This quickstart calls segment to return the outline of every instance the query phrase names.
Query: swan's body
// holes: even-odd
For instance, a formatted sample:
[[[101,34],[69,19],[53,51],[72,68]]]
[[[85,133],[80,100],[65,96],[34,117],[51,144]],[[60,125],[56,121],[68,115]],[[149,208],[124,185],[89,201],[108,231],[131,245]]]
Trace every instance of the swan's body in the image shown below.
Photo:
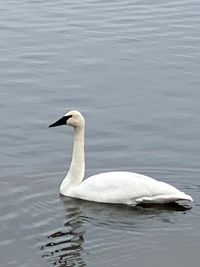
[[[140,174],[129,172],[108,172],[95,175],[88,178],[83,181],[85,169],[84,150],[84,133],[85,121],[79,111],[71,111],[49,127],[53,127],[65,124],[74,127],[74,142],[72,159],[69,171],[62,183],[60,187],[60,194],[67,196],[92,201],[104,203],[114,203],[132,205],[132,206],[143,203],[149,203],[160,204],[169,203],[181,200],[186,200],[193,201],[191,197],[183,192],[168,184]]]

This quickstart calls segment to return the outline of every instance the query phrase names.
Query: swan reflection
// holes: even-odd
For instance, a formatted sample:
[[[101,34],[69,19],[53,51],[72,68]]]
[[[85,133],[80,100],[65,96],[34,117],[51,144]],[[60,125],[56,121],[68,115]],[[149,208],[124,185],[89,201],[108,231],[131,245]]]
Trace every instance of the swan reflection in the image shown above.
[[[48,259],[48,262],[52,263],[53,266],[57,266],[61,267],[66,266],[81,266],[79,267],[86,266],[84,262],[81,255],[82,245],[84,241],[84,231],[82,226],[81,217],[81,211],[79,207],[70,202],[65,205],[64,203],[65,212],[66,216],[66,220],[61,230],[54,232],[47,237],[49,242],[48,242],[43,246],[41,246],[41,250],[44,251],[42,257]]]
[[[149,229],[158,227],[161,223],[165,224],[174,223],[175,215],[178,211],[184,213],[190,208],[176,204],[170,205],[149,206],[147,207],[140,206],[134,207],[135,208],[122,205],[113,205],[90,202],[64,197],[60,197],[64,208],[65,219],[63,226],[48,236],[48,242],[43,246],[40,247],[43,252],[43,257],[54,266],[81,266],[79,267],[86,266],[84,259],[85,255],[91,252],[93,242],[90,242],[90,245],[84,245],[84,239],[91,238],[91,231],[97,229],[100,238],[98,242],[100,242],[99,247],[105,247],[106,233],[116,230],[120,233],[130,235],[135,233],[135,238],[138,233],[143,233]],[[95,240],[89,240],[95,242]]]

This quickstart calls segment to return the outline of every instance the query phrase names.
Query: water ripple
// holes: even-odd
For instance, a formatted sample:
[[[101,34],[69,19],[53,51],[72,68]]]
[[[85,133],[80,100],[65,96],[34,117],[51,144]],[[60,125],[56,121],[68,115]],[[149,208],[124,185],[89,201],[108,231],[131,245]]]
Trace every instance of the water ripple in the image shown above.
[[[133,264],[143,266],[154,266],[159,263],[145,264],[147,259],[158,259],[155,255],[161,255],[162,260],[161,264],[187,266],[199,256],[194,247],[199,247],[199,157],[199,92],[200,22],[199,11],[200,3],[196,0],[154,1],[138,0],[111,1],[89,0],[82,1],[62,0],[55,1],[31,0],[6,0],[1,6],[0,28],[2,35],[0,42],[0,53],[1,143],[0,163],[1,167],[0,191],[0,250],[1,266],[68,266],[102,266],[132,266]],[[146,174],[168,182],[191,194],[196,200],[192,210],[176,208],[132,208],[121,206],[102,205],[68,199],[60,199],[58,188],[71,157],[71,132],[68,133],[66,144],[63,149],[65,129],[47,133],[47,126],[53,117],[64,113],[66,107],[77,108],[85,112],[87,119],[87,172],[91,174],[116,169],[124,169]],[[185,262],[177,259],[177,255],[186,256]],[[164,262],[165,255],[172,255]]]

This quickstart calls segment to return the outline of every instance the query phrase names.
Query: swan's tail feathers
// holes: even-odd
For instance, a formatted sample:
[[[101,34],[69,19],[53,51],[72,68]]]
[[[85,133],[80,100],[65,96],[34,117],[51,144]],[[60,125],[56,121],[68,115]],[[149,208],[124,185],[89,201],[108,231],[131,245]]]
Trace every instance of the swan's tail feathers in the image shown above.
[[[181,195],[179,199],[177,199],[177,201],[180,200],[187,200],[193,202],[193,198],[191,196],[184,193],[185,194]]]
[[[180,202],[185,201],[189,201],[193,202],[193,198],[191,196],[184,193],[181,193],[183,194],[171,196],[171,202],[177,202],[182,201]]]
[[[161,195],[149,197],[142,197],[135,200],[136,204],[146,203],[163,204],[171,203],[181,201],[189,201],[193,202],[193,201],[192,197],[184,193],[180,193],[182,194],[168,195]]]

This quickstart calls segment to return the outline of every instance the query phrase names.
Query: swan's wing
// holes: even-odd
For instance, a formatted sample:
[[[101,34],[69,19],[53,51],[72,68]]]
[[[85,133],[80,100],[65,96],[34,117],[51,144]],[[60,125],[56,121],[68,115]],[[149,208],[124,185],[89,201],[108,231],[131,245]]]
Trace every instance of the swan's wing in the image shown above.
[[[150,177],[135,173],[125,172],[109,172],[107,173],[103,173],[96,175],[90,177],[85,180],[79,185],[71,188],[68,195],[75,197],[92,201],[107,203],[119,203],[131,205],[135,205],[142,202],[149,203],[161,203],[172,202],[181,199],[193,200],[188,196],[174,187],[170,185],[163,182],[160,182]]]

